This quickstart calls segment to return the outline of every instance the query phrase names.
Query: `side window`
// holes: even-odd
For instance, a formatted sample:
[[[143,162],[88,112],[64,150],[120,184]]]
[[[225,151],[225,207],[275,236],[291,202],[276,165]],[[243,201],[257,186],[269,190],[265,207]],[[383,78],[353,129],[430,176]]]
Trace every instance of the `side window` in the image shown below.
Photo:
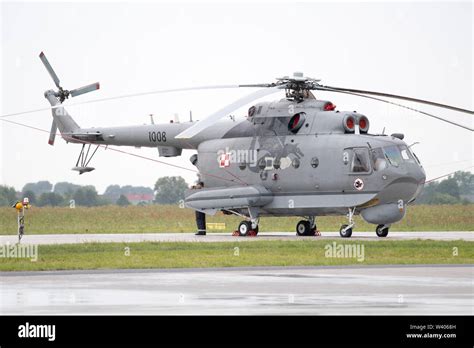
[[[401,153],[401,157],[406,161],[414,161],[414,159],[411,154],[407,147],[403,145],[404,146],[399,146]]]
[[[370,171],[370,166],[368,149],[366,148],[356,148],[352,150],[351,172],[356,173],[366,173]]]

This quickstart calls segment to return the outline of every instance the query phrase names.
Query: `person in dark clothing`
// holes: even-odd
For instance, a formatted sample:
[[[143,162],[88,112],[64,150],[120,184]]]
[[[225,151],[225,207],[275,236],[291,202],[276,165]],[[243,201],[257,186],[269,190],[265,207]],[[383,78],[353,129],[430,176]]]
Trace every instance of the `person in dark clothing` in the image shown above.
[[[197,228],[197,233],[194,235],[206,235],[206,218],[205,213],[196,210],[195,213],[196,222]],[[198,175],[198,179],[196,183],[196,184],[191,187],[193,189],[201,189],[204,185],[204,184],[200,179]]]
[[[195,212],[196,218],[196,222],[198,231],[197,231],[196,235],[206,235],[206,218],[205,213],[199,212],[201,211],[197,211]]]

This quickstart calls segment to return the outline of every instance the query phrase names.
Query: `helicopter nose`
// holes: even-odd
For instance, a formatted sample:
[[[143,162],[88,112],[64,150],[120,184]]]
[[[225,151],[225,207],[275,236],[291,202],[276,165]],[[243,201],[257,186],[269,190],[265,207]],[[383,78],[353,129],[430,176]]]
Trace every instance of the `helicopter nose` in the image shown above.
[[[426,179],[426,174],[423,168],[420,165],[413,175],[413,177],[418,184],[415,192],[412,199],[416,199],[421,193],[425,183]]]
[[[408,167],[407,165],[407,171],[410,177],[419,184],[424,185],[426,178],[426,174],[423,168],[419,165],[413,165],[413,164]]]
[[[423,168],[414,163],[410,163],[398,168],[388,168],[388,171],[392,170],[391,172],[387,172],[386,176],[390,181],[378,195],[379,200],[382,202],[391,202],[401,200],[405,202],[412,202],[421,194],[426,178]]]
[[[410,167],[409,172],[409,179],[412,183],[411,188],[411,192],[408,196],[411,198],[407,201],[411,202],[415,200],[421,193],[423,189],[426,179],[426,175],[424,169],[420,166],[417,165],[416,167],[412,166]],[[407,194],[409,190],[407,190]]]

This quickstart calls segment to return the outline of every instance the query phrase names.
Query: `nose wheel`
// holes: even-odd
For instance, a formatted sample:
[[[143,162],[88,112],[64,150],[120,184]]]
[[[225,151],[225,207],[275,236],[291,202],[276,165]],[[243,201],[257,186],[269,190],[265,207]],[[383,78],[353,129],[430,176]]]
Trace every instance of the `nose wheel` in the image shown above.
[[[354,228],[355,223],[353,217],[355,212],[355,208],[351,209],[349,209],[348,215],[347,215],[349,223],[350,224],[343,224],[340,229],[339,232],[341,237],[343,238],[347,238],[351,237],[353,229],[352,231],[353,226]]]
[[[340,236],[344,238],[348,238],[351,237],[352,233],[352,228],[348,226],[350,225],[344,224],[343,224],[340,229]]]
[[[389,225],[384,225],[380,224],[382,225],[378,225],[376,229],[376,233],[378,237],[386,237],[388,235],[389,231]]]

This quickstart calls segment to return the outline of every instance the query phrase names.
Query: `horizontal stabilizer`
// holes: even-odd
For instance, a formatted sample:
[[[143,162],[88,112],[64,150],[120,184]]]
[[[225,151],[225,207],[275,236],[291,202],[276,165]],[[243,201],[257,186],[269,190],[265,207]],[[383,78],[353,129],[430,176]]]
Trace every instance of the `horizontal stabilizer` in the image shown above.
[[[103,133],[99,132],[91,133],[77,133],[75,132],[70,135],[71,138],[87,142],[90,141],[103,141]]]
[[[77,171],[78,171],[80,175],[87,172],[90,172],[96,169],[92,167],[73,167],[72,170]]]

